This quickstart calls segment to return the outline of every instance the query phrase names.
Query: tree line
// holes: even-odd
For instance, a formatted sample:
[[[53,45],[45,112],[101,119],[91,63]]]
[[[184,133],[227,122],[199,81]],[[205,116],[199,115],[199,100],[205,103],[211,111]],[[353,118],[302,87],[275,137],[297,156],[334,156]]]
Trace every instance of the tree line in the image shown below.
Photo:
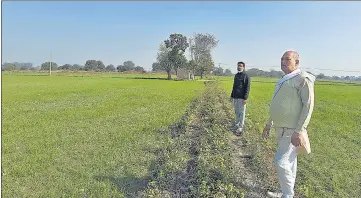
[[[179,71],[187,73],[190,78],[194,79],[194,75],[198,75],[202,78],[213,70],[214,70],[214,62],[211,53],[214,48],[218,45],[218,41],[215,36],[210,34],[196,33],[188,39],[182,34],[175,33],[168,36],[170,37],[160,43],[156,57],[156,61],[152,65],[152,71],[158,71],[167,72],[168,75],[168,79],[171,79],[171,75],[175,73],[178,76]],[[99,60],[87,60],[84,66],[76,64],[65,64],[61,66],[54,62],[43,62],[40,67],[33,67],[31,63],[6,63],[2,64],[2,71],[21,70],[49,70],[51,64],[52,70],[74,70],[97,71],[116,71],[121,72],[130,71],[145,72],[144,67],[137,66],[131,61],[125,61],[123,64],[116,67],[112,65],[105,66],[103,62]],[[186,49],[189,49],[190,55],[190,60],[187,60],[185,55]],[[215,71],[217,74],[224,75],[224,72],[219,69]],[[231,72],[228,70],[225,72],[229,75]]]
[[[131,61],[125,61],[122,65],[118,65],[117,67],[111,64],[107,66],[105,66],[103,62],[99,60],[87,60],[84,66],[77,64],[65,64],[60,66],[55,62],[51,62],[51,69],[54,70],[61,70],[84,71],[95,71],[99,72],[104,71],[109,71],[113,72],[118,71],[118,72],[133,71],[144,73],[146,72],[144,68],[140,66],[135,66],[135,64]],[[23,70],[49,70],[50,68],[50,62],[45,62],[40,65],[42,66],[34,67],[32,63],[21,63],[15,62],[13,63],[6,63],[2,64],[2,71]]]
[[[285,74],[281,71],[276,71],[272,69],[269,72],[254,68],[246,70],[247,74],[252,77],[253,76],[267,77],[274,78],[280,78]],[[342,77],[336,76],[326,76],[325,74],[321,73],[317,75],[313,74],[315,75],[317,79],[330,80],[337,80],[354,81],[361,81],[361,76],[340,76]]]

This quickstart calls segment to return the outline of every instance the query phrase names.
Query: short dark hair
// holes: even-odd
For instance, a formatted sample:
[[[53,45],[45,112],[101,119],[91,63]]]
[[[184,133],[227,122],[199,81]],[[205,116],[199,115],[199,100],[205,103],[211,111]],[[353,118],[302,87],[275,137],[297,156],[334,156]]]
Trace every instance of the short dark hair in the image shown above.
[[[245,67],[246,66],[244,62],[241,61],[237,63],[237,65],[241,64]]]

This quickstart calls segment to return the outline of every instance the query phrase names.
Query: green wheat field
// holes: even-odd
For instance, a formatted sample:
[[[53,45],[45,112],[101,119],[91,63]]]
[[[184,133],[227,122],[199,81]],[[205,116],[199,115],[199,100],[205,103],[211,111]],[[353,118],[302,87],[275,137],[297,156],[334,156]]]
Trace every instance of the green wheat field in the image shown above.
[[[169,134],[158,132],[181,119],[194,99],[203,93],[205,86],[204,81],[186,81],[162,80],[167,74],[139,74],[123,75],[115,73],[103,74],[56,74],[49,76],[45,74],[12,73],[2,72],[2,197],[125,197],[130,192],[141,190],[133,189],[146,183],[149,176],[149,167],[157,156],[148,150],[166,148]],[[361,84],[322,81],[315,84],[316,99],[314,113],[309,127],[312,155],[299,157],[298,173],[296,191],[307,197],[361,197]],[[265,177],[270,186],[274,184],[274,171],[272,167],[273,153],[276,149],[274,138],[266,141],[259,137],[268,117],[268,107],[277,79],[252,78],[250,95],[247,108],[247,123],[252,123],[252,130],[248,130],[245,137],[254,147],[254,154],[258,160],[255,164],[255,171],[268,172]],[[233,77],[213,77],[224,89],[226,94],[230,95]]]

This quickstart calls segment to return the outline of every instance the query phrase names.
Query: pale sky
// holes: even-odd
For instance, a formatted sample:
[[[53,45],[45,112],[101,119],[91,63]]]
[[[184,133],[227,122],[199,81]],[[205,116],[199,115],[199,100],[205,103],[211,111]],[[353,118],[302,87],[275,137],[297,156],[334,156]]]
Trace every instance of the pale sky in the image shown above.
[[[74,2],[68,1],[9,2],[2,2],[2,62],[31,62],[36,66],[49,60],[49,55],[52,51],[54,61],[59,65],[68,64],[83,64],[90,59],[102,60],[106,64],[119,65],[128,60],[149,70],[155,60],[159,44],[169,37],[170,33],[181,33],[188,37],[197,32],[214,34],[219,41],[218,47],[214,50],[213,55],[216,65],[220,64],[224,69],[229,68],[235,73],[237,61],[245,61],[247,68],[256,67],[260,69],[269,70],[273,65],[277,71],[280,65],[280,57],[285,50],[292,49],[298,51],[301,57],[301,67],[340,70],[361,71],[361,2],[272,2],[268,1],[246,2],[222,2],[218,1],[198,2],[159,2],[83,1]],[[361,76],[361,72],[336,72],[307,69],[317,74],[321,72],[327,75],[350,75]]]

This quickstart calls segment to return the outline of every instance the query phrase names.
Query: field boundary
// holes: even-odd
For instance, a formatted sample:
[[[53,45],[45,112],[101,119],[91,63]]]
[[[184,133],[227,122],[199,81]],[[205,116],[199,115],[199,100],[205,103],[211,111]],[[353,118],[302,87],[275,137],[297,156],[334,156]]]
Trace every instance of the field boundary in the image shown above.
[[[167,148],[157,151],[157,157],[149,171],[150,172],[149,181],[145,190],[132,197],[160,197],[165,198],[170,197],[174,198],[183,197],[220,197],[241,198],[245,197],[260,198],[265,197],[266,191],[261,175],[259,175],[257,170],[251,168],[253,159],[248,146],[247,140],[243,137],[238,137],[233,134],[234,130],[231,125],[233,115],[231,104],[227,102],[228,98],[224,90],[218,87],[220,82],[206,81],[204,93],[200,94],[190,105],[183,117],[179,121],[168,127],[168,129],[159,131],[160,133],[169,135]]]
[[[184,117],[176,124],[168,128],[164,133],[168,133],[170,137],[168,147],[158,153],[157,162],[157,166],[152,169],[151,179],[146,190],[137,195],[141,197],[240,197],[244,197],[245,190],[236,184],[231,157],[231,148],[228,141],[228,135],[226,125],[228,121],[226,116],[224,116],[224,111],[220,112],[222,105],[219,101],[218,94],[221,90],[218,86],[218,82],[205,82],[206,87],[203,93],[198,96],[192,103]]]

